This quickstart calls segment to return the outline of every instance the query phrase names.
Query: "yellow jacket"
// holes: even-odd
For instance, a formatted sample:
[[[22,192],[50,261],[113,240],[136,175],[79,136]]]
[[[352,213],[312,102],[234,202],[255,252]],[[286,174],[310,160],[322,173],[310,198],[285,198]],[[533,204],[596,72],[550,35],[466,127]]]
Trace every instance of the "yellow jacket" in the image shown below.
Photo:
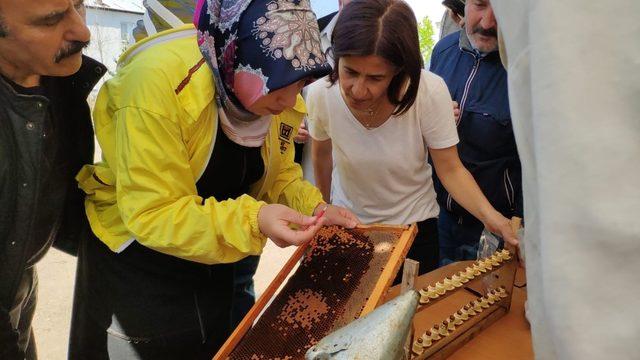
[[[306,110],[301,96],[294,107],[273,118],[270,130],[261,151],[266,173],[251,189],[250,193],[233,200],[219,201],[213,198],[204,199],[197,195],[196,183],[204,171],[211,156],[218,126],[212,73],[199,51],[193,27],[188,25],[145,39],[120,57],[118,74],[101,87],[94,110],[95,131],[103,153],[103,162],[83,168],[77,177],[80,186],[86,193],[86,212],[93,232],[113,251],[119,251],[133,239],[159,252],[206,264],[235,262],[249,255],[260,254],[267,240],[257,225],[257,213],[264,203],[281,203],[309,215],[322,200],[319,190],[303,180],[300,166],[294,163],[294,149],[293,140]]]

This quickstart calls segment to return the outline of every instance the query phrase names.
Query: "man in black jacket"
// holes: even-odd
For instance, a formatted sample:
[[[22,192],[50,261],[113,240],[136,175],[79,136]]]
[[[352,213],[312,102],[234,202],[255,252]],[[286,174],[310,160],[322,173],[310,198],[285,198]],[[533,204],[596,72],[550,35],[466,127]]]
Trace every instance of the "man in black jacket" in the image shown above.
[[[37,278],[34,265],[41,259],[54,242],[72,251],[73,245],[87,228],[82,205],[83,198],[76,185],[74,176],[83,164],[92,162],[93,152],[92,127],[86,97],[106,70],[101,64],[82,56],[81,51],[88,43],[91,34],[85,24],[85,8],[82,0],[0,0],[0,359],[36,359],[36,352],[31,326],[37,298]]]

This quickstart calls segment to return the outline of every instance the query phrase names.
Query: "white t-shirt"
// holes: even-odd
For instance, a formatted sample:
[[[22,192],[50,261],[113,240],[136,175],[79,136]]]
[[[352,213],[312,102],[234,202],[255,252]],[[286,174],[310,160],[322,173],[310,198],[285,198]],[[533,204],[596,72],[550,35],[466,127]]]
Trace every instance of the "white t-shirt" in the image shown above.
[[[428,148],[441,149],[456,145],[459,141],[455,124],[450,94],[443,80],[432,73],[423,70],[416,102],[406,113],[400,116],[393,116],[378,128],[366,129],[351,113],[341,95],[338,82],[332,87],[324,78],[311,85],[307,97],[309,129],[312,138],[322,141],[332,139],[334,170],[331,183],[340,183],[337,187],[332,186],[332,203],[352,210],[363,223],[407,224],[437,217],[439,212],[432,180],[432,168],[427,162]]]

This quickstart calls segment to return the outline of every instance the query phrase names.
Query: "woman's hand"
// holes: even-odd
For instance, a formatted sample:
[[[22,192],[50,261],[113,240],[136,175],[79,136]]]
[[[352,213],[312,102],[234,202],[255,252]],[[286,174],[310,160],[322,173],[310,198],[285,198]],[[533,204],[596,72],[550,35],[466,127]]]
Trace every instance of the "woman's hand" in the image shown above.
[[[454,117],[456,120],[460,117],[460,108],[459,104],[455,101],[453,101],[453,105]]]
[[[515,246],[518,242],[515,232],[512,230],[510,221],[497,211],[489,202],[484,195],[473,177],[464,166],[460,160],[456,146],[443,149],[429,149],[437,175],[447,190],[458,203],[483,223],[488,230],[502,237],[506,242]]]
[[[335,225],[342,226],[346,228],[353,228],[357,226],[360,222],[358,218],[350,211],[342,207],[331,205],[324,203],[320,203],[314,211],[314,215],[319,219],[324,219],[324,225]]]
[[[516,247],[518,244],[517,236],[512,227],[511,221],[498,212],[494,210],[487,216],[483,220],[485,227],[491,232],[500,236],[508,243]]]
[[[300,126],[297,134],[294,139],[295,142],[300,144],[304,144],[308,142],[310,136],[309,132],[306,127],[306,123],[302,122]]]
[[[311,240],[319,229],[325,224],[325,220],[314,216],[312,217],[306,216],[286,206],[277,204],[270,204],[262,207],[258,214],[258,225],[261,232],[275,243],[279,247],[284,248],[292,245],[297,246],[301,245]],[[294,230],[290,228],[290,224],[294,224],[299,226],[299,230]]]

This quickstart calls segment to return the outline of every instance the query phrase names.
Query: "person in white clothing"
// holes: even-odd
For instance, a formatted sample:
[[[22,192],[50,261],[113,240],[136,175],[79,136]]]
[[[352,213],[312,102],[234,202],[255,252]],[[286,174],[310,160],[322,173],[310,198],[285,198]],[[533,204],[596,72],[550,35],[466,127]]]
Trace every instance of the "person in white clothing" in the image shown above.
[[[528,301],[534,351],[537,359],[638,359],[640,332],[640,260],[640,169],[637,165],[640,157],[640,2],[635,0],[588,1],[568,0],[490,0],[504,37],[513,126],[522,165],[525,221],[527,225],[523,242],[526,255]]]
[[[426,159],[431,156],[438,176],[455,199],[485,224],[488,229],[502,236],[511,243],[517,242],[507,220],[491,206],[459,159],[456,147],[458,140],[450,95],[443,80],[434,74],[424,71],[419,49],[416,19],[410,7],[403,0],[355,0],[344,7],[334,29],[333,45],[336,65],[333,74],[311,86],[308,93],[309,128],[313,141],[313,154],[316,182],[326,200],[351,209],[363,223],[409,224],[418,222],[418,235],[409,253],[410,258],[421,261],[420,273],[436,269],[438,260],[437,219],[439,211],[431,177],[432,169]],[[332,181],[339,181],[341,191],[330,192]],[[335,177],[330,176],[335,162]]]

